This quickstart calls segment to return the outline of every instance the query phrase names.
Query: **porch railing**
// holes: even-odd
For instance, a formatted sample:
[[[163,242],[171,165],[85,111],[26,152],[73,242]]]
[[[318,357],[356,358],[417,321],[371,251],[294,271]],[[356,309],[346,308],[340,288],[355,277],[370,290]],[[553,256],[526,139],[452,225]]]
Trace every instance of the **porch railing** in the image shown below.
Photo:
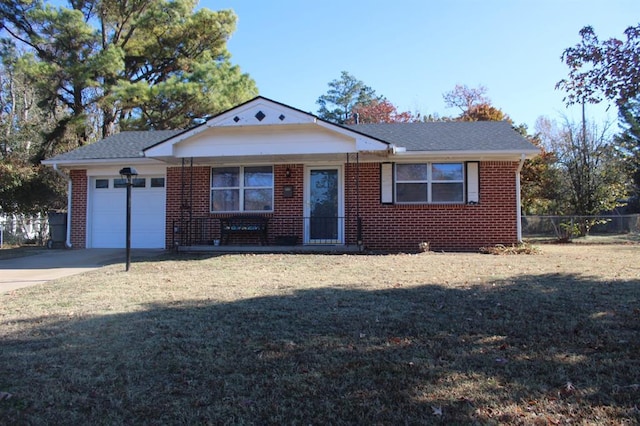
[[[362,223],[361,218],[329,217],[309,217],[280,216],[276,217],[270,217],[268,222],[267,237],[269,245],[295,245],[304,243],[315,244],[360,244],[362,240]],[[177,219],[172,222],[172,245],[176,247],[181,246],[212,245],[221,244],[221,219],[216,217],[200,217],[183,220]],[[259,234],[244,233],[240,235],[235,235],[230,239],[229,244],[260,244]]]

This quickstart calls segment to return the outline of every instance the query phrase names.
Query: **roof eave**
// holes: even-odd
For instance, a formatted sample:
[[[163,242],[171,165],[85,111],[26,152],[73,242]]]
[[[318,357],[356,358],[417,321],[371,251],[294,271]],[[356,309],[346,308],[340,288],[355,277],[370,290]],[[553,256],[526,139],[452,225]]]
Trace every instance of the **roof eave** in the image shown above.
[[[164,164],[163,162],[152,158],[138,157],[125,157],[121,158],[95,159],[54,160],[56,159],[43,160],[41,164],[51,166],[56,165],[64,167],[94,166],[99,165],[110,165],[115,164],[120,165],[124,163],[131,164]]]
[[[509,159],[514,159],[519,160],[523,154],[527,160],[533,158],[541,152],[539,150],[523,149],[515,149],[513,150],[458,150],[454,151],[450,150],[408,151],[404,151],[398,150],[390,156],[395,157],[407,158],[418,157],[436,157],[459,158],[475,158],[486,159],[490,158]]]

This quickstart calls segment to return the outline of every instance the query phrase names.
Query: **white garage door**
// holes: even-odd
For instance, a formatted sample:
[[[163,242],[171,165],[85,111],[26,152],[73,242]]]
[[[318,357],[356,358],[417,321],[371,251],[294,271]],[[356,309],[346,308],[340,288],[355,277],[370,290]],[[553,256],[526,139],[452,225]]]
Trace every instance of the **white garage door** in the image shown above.
[[[124,248],[126,244],[126,180],[116,177],[93,177],[90,181],[89,199],[88,234],[87,246],[93,248]],[[131,199],[131,248],[165,248],[165,178],[161,176],[139,176],[133,180]]]

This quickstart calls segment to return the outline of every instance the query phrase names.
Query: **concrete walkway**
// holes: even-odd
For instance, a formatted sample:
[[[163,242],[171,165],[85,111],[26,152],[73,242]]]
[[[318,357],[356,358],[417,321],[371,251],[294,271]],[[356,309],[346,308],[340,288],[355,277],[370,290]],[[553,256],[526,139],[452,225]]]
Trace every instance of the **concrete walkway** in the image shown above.
[[[63,277],[94,270],[106,265],[122,263],[124,268],[126,254],[124,249],[86,249],[64,250],[50,250],[40,254],[4,260],[0,260],[0,295],[16,289],[44,283]],[[158,249],[133,249],[131,252],[132,262],[144,258],[156,256],[166,251]]]

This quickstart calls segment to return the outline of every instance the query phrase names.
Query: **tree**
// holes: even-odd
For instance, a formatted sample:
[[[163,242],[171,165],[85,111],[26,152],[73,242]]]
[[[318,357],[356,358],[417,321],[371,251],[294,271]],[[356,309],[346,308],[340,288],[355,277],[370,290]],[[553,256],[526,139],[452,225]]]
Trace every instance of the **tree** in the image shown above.
[[[28,59],[24,56],[20,57],[19,53],[13,44],[5,40],[1,43],[0,86],[0,211],[7,213],[33,213],[52,208],[60,208],[64,203],[64,184],[51,170],[31,161],[32,157],[36,155],[43,141],[42,132],[53,127],[54,123],[48,118],[49,114],[39,106],[37,93],[25,76],[24,66]]]
[[[567,210],[559,213],[588,216],[600,214],[619,206],[626,195],[624,181],[623,168],[609,133],[609,124],[600,129],[595,124],[579,125],[566,120],[561,127],[551,124],[547,133],[541,133],[542,140],[550,147],[557,157],[557,165],[563,177],[560,183],[562,190],[567,196]]]
[[[328,83],[329,89],[326,94],[320,96],[316,102],[320,107],[318,111],[318,116],[323,119],[329,121],[339,124],[344,124],[349,120],[356,106],[365,106],[369,104],[373,101],[381,101],[384,99],[378,96],[374,90],[347,72],[342,70],[340,79],[335,79]]]
[[[557,159],[554,153],[548,150],[544,145],[539,134],[529,136],[526,125],[520,125],[515,129],[533,144],[540,149],[540,154],[531,159],[526,160],[521,171],[521,203],[523,213],[528,214],[540,215],[549,214],[559,214],[562,208],[562,203],[563,197],[560,182],[561,178],[559,169],[555,167]]]
[[[70,8],[55,8],[40,1],[6,0],[0,7],[0,18],[5,31],[15,39],[29,47],[35,56],[28,73],[41,98],[41,103],[56,113],[56,126],[46,134],[42,157],[56,153],[59,144],[69,141],[77,146],[119,131],[117,126],[141,128],[189,127],[195,120],[218,112],[230,103],[248,99],[258,93],[254,82],[230,63],[225,43],[235,28],[236,15],[230,10],[214,12],[204,8],[194,12],[195,1],[189,0],[140,0],[129,2],[114,0],[96,0],[70,1]],[[233,90],[233,99],[227,99]]]
[[[365,105],[355,105],[353,109],[353,113],[346,122],[348,124],[354,124],[356,113],[358,118],[358,123],[406,123],[416,121],[416,118],[408,111],[402,112],[398,112],[397,107],[386,99],[378,100],[376,99]]]
[[[502,110],[491,105],[490,99],[486,96],[487,88],[483,86],[476,88],[469,88],[468,86],[458,84],[450,91],[443,94],[446,107],[450,108],[455,107],[461,110],[460,115],[453,120],[458,121],[501,121],[505,120],[511,122],[511,119]]]
[[[220,64],[210,62],[203,64],[195,64],[193,73],[181,76],[174,76],[161,83],[151,86],[144,82],[132,83],[124,82],[114,89],[114,97],[121,100],[123,106],[127,107],[128,112],[124,113],[119,126],[124,130],[140,130],[152,128],[157,130],[186,128],[219,112],[232,108],[257,94],[254,83],[247,74],[243,74],[238,66],[233,66],[227,62]]]
[[[640,25],[629,27],[624,31],[626,40],[613,38],[603,41],[599,40],[593,28],[588,25],[580,30],[581,42],[565,50],[561,58],[569,68],[569,77],[556,83],[556,88],[565,90],[567,94],[565,100],[568,104],[583,103],[596,103],[606,100],[614,101],[618,107],[621,121],[627,124],[623,134],[614,139],[616,146],[614,153],[626,163],[627,180],[635,183],[631,189],[632,193],[638,194],[638,171],[640,167],[638,160],[638,149],[637,128],[638,110],[636,102],[640,97]]]
[[[487,103],[481,103],[476,105],[473,105],[458,118],[459,121],[506,121],[511,122],[511,119],[502,110]]]
[[[455,107],[459,108],[461,111],[461,116],[470,111],[474,107],[483,104],[490,105],[490,100],[486,96],[487,88],[483,86],[479,86],[478,88],[470,88],[467,86],[458,84],[450,91],[443,94],[443,98],[445,102],[446,107],[450,108]]]
[[[235,28],[236,16],[229,10],[214,12],[204,8],[194,11],[195,0],[68,0],[69,7],[53,7],[40,0],[6,0],[0,3],[0,34],[10,38],[3,41],[3,66],[0,78],[0,98],[2,110],[0,117],[0,163],[0,202],[4,210],[32,211],[58,207],[64,189],[55,173],[39,165],[42,159],[126,129],[188,128],[199,121],[257,95],[256,83],[231,62],[225,44]]]
[[[629,192],[631,196],[629,208],[632,211],[640,212],[640,100],[631,100],[624,105],[620,107],[620,119],[623,129],[622,133],[616,136],[615,141],[618,148],[618,153],[622,158],[629,177]]]
[[[626,40],[612,38],[601,42],[590,25],[580,29],[581,42],[572,47],[566,49],[562,54],[561,59],[569,68],[569,77],[558,82],[556,88],[562,89],[568,93],[564,100],[569,104],[582,103],[598,103],[604,99],[613,100],[619,107],[638,97],[640,88],[640,24],[634,27],[628,27],[624,32]]]

